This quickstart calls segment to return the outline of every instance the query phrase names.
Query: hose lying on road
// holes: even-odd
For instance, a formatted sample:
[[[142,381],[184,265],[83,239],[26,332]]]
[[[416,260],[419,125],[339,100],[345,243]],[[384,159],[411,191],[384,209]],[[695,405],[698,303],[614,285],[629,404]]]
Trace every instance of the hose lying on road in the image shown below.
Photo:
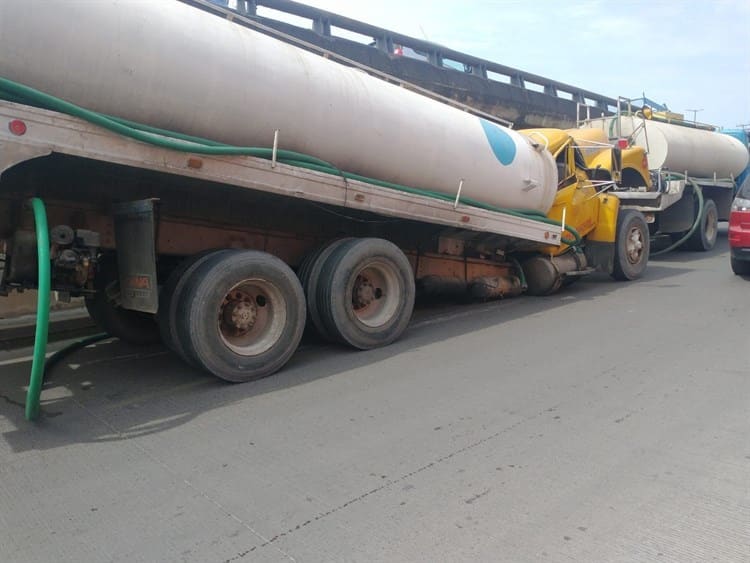
[[[99,333],[74,342],[57,351],[46,359],[44,373],[44,380],[48,376],[52,368],[63,359],[71,353],[77,350],[98,342],[113,337],[106,333]]]

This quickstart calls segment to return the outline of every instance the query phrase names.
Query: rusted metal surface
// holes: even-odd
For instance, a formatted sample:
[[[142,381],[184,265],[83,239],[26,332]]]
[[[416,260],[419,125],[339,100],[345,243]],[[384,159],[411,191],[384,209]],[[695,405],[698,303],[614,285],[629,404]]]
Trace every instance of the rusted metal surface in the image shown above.
[[[413,252],[406,252],[414,270],[416,279],[425,278],[432,276],[443,278],[453,278],[465,281],[487,276],[506,276],[512,267],[509,263],[495,262],[473,258],[468,258],[430,253],[417,254]]]
[[[482,277],[471,279],[468,289],[471,295],[478,299],[492,299],[516,296],[521,294],[524,289],[520,279],[516,276],[486,276]]]
[[[171,255],[188,256],[211,248],[243,248],[261,250],[275,255],[293,266],[298,265],[304,255],[326,239],[291,232],[263,230],[246,227],[232,226],[218,222],[211,223],[168,216],[160,216],[157,227],[156,250],[157,255]],[[509,264],[434,252],[420,252],[407,249],[406,253],[417,278],[432,276],[455,277],[466,281],[483,276],[506,276],[509,270]],[[75,224],[100,233],[102,250],[112,250],[116,248],[113,217],[92,207],[78,206],[51,201],[48,205],[48,216],[51,225],[64,224]],[[0,210],[9,203],[0,199]],[[22,218],[21,224],[28,222]]]

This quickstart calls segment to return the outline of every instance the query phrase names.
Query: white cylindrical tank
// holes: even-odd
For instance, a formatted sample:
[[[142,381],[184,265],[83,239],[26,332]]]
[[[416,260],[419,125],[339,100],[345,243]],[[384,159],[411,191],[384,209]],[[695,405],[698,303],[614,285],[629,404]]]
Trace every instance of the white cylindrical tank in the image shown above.
[[[603,129],[610,138],[633,136],[633,142],[637,145],[647,148],[650,169],[667,169],[677,172],[687,172],[691,176],[701,178],[722,178],[737,177],[747,166],[749,157],[747,148],[735,138],[712,131],[651,120],[646,120],[634,115],[620,116],[620,125],[618,129],[617,117],[608,117],[594,120],[587,126]]]
[[[237,145],[271,147],[275,130],[279,130],[279,148],[302,152],[329,161],[340,169],[391,182],[454,194],[463,179],[462,196],[503,207],[548,211],[556,193],[557,176],[553,158],[544,150],[536,150],[528,139],[518,133],[310,53],[176,1],[91,0],[0,1],[0,75],[88,108],[139,122]]]

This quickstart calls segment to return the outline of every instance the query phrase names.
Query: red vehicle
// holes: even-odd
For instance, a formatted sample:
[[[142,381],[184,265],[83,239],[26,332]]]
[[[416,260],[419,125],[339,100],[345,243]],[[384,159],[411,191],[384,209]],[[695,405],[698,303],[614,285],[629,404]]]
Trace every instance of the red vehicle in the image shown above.
[[[733,272],[738,275],[750,275],[750,176],[748,176],[741,185],[732,204],[729,223],[730,262]]]

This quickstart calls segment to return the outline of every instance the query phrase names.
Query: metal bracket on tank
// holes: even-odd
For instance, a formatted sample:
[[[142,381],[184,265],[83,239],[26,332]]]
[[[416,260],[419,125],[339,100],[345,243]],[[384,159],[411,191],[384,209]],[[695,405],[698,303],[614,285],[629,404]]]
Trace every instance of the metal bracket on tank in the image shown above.
[[[278,145],[280,129],[276,129],[274,133],[274,138],[273,143],[272,154],[271,167],[276,168],[277,161]]]
[[[156,269],[155,240],[155,202],[159,200],[148,199],[144,200],[116,204],[114,208],[115,224],[115,233],[120,290],[121,306],[126,309],[156,314],[158,307],[158,291]]]
[[[460,179],[456,197],[453,206],[454,210],[457,209],[460,199],[460,197],[462,189],[464,182],[464,178]]]

